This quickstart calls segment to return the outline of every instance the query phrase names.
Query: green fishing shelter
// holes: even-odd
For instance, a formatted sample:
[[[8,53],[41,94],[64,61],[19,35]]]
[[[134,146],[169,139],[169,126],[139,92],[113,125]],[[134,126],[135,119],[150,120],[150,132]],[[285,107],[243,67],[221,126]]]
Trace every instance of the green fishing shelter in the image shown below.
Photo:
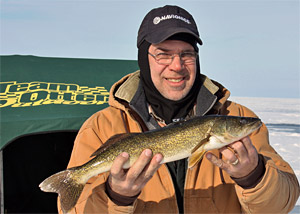
[[[117,60],[57,58],[12,55],[14,56],[0,56],[1,69],[0,74],[0,132],[1,184],[1,213],[57,213],[56,202],[57,194],[47,193],[40,191],[38,186],[41,181],[52,174],[66,168],[77,132],[85,120],[94,113],[108,106],[109,91],[112,84],[127,74],[138,70],[137,62],[130,60]]]

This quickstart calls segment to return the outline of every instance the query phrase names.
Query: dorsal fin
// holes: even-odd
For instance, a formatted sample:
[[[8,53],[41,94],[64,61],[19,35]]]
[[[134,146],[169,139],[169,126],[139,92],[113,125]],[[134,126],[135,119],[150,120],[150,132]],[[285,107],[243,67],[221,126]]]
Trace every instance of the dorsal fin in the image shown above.
[[[136,134],[138,133],[121,133],[123,134],[118,134],[114,135],[111,137],[102,145],[89,157],[91,157],[95,156],[101,153],[109,147],[119,141],[132,135]]]

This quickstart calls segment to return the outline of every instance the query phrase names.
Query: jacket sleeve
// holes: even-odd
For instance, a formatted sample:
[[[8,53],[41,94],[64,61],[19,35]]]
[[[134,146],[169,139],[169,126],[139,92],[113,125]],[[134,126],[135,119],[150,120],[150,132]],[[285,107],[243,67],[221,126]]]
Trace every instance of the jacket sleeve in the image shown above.
[[[70,213],[82,214],[83,213],[133,213],[135,207],[135,203],[131,206],[118,206],[111,201],[107,195],[105,189],[105,183],[110,173],[107,172],[91,178],[89,180],[86,184],[83,190],[77,203]],[[85,163],[91,159],[91,154],[97,150],[101,146],[113,132],[110,125],[107,126],[110,130],[105,137],[100,130],[98,121],[100,120],[104,121],[106,119],[101,113],[97,113],[85,122],[79,132],[74,143],[73,149],[69,163],[68,168],[81,165]],[[60,206],[60,200],[58,196],[58,210],[60,214],[63,213]],[[119,130],[120,132],[123,130]]]
[[[280,155],[273,149],[269,143],[269,136],[267,128],[264,124],[261,128],[250,136],[253,144],[257,148],[258,153],[262,155],[265,166],[265,174],[261,180],[254,188],[246,189],[236,185],[236,192],[242,208],[243,213],[287,213],[293,209],[298,199],[300,190],[297,178],[294,172],[288,163],[282,159]],[[239,110],[241,116],[257,117],[254,113],[248,109],[240,105]]]

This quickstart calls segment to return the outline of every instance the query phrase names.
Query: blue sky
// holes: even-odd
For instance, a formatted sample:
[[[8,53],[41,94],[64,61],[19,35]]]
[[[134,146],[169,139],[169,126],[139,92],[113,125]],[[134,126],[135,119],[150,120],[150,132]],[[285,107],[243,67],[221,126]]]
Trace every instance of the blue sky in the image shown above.
[[[183,0],[179,1],[149,0],[126,0],[120,1],[108,0],[1,0],[0,45],[0,55],[10,55],[14,54],[57,57],[107,59],[137,59],[136,37],[139,26],[145,14],[153,8],[169,4],[178,5],[186,9],[194,16],[204,44],[200,49],[201,72],[221,83],[231,91],[232,96],[267,97],[300,98],[300,68],[299,61],[300,57],[299,34],[299,0],[230,0]]]

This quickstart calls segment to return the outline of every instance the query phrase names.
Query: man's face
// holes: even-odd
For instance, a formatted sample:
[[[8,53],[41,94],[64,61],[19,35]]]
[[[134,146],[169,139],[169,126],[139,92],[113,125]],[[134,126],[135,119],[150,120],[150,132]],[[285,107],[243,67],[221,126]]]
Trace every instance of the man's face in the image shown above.
[[[148,55],[150,69],[152,81],[159,92],[167,99],[176,101],[182,99],[188,94],[192,87],[195,80],[196,74],[196,62],[187,64],[181,61],[180,57],[177,54],[170,65],[162,65],[158,64],[152,56]],[[160,53],[176,54],[189,51],[194,51],[193,46],[188,43],[182,41],[176,40],[167,40],[161,43],[150,45],[149,49],[149,53],[156,55]]]

